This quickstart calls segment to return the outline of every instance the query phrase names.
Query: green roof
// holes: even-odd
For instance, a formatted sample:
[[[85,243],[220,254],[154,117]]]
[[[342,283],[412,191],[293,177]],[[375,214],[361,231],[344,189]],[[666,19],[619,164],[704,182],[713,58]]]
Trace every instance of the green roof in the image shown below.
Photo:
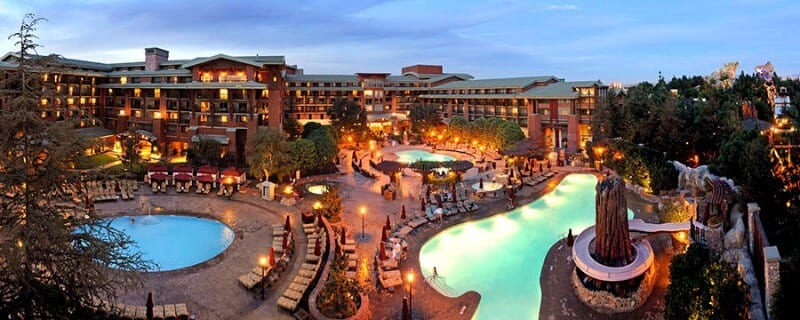
[[[435,89],[469,89],[492,88],[523,88],[538,82],[544,82],[552,80],[560,81],[559,79],[553,76],[536,76],[532,77],[503,78],[491,79],[470,80],[462,81],[455,81],[446,83],[435,87]]]
[[[110,136],[114,134],[113,130],[107,128],[101,127],[88,127],[84,128],[76,129],[75,132],[83,137],[91,139],[100,138]]]
[[[162,70],[148,71],[144,70],[124,71],[115,71],[107,73],[108,77],[131,76],[190,76],[192,71],[185,69],[165,69],[167,70]]]
[[[358,78],[354,75],[344,75],[322,74],[290,74],[286,76],[286,81],[307,82],[353,82],[358,83]]]
[[[522,93],[523,96],[527,96],[535,98],[574,98],[578,97],[578,93],[573,88],[598,86],[602,86],[601,81],[575,81],[573,82],[557,82],[541,87],[536,87],[528,90]]]
[[[120,84],[116,83],[112,84],[101,84],[96,87],[100,88],[151,88],[174,89],[217,89],[221,88],[232,89],[267,89],[267,84],[250,81],[245,82],[200,82],[178,83],[134,83]]]

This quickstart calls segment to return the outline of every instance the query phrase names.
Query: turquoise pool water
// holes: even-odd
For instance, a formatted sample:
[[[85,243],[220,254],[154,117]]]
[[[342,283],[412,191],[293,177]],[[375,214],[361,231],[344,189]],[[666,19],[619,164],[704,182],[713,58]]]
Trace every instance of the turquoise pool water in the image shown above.
[[[594,223],[595,213],[595,194],[596,176],[587,174],[573,174],[565,177],[555,189],[536,201],[517,209],[480,220],[461,224],[447,229],[432,238],[422,246],[419,256],[422,276],[438,291],[446,296],[455,297],[473,289],[481,294],[480,304],[473,319],[538,319],[541,298],[540,277],[545,256],[552,245],[565,236],[570,227],[575,235]],[[436,266],[438,276],[431,277]]]
[[[456,159],[454,157],[442,154],[437,154],[422,150],[406,150],[395,152],[395,154],[399,157],[398,162],[411,163],[415,162],[419,160],[428,161],[452,161]]]
[[[157,216],[126,216],[110,219],[112,227],[123,231],[135,241],[138,248],[131,249],[141,251],[144,259],[152,261],[156,264],[151,271],[168,271],[192,266],[208,260],[218,255],[230,246],[234,238],[234,233],[232,229],[219,221],[208,219],[187,216],[167,215],[159,215]]]

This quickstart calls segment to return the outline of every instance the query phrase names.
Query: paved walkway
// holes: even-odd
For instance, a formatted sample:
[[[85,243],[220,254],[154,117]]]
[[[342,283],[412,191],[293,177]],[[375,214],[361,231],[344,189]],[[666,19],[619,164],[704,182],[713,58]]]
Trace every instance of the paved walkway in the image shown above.
[[[307,243],[300,224],[300,212],[310,209],[317,196],[310,193],[294,206],[288,207],[259,199],[256,190],[244,188],[242,193],[235,193],[230,201],[212,195],[199,195],[192,193],[175,194],[173,188],[166,194],[153,194],[146,188],[139,188],[136,200],[97,203],[97,207],[106,217],[141,213],[143,197],[152,202],[156,213],[184,213],[213,218],[228,224],[235,230],[236,238],[230,248],[216,258],[196,266],[180,270],[145,274],[143,287],[120,295],[119,300],[124,303],[144,305],[147,292],[153,292],[155,304],[186,303],[190,312],[200,319],[292,319],[289,313],[277,307],[276,303],[303,262],[297,257],[304,257]],[[404,196],[394,201],[384,200],[379,193],[380,186],[388,182],[388,178],[370,179],[359,174],[342,173],[301,179],[298,183],[301,187],[309,183],[323,181],[340,186],[344,204],[343,223],[358,242],[356,250],[360,257],[357,272],[361,286],[370,297],[370,309],[373,319],[400,319],[401,299],[407,294],[408,286],[404,285],[394,291],[379,289],[375,280],[375,270],[372,263],[380,240],[379,232],[388,215],[393,224],[399,220],[401,205],[405,205],[408,214],[419,211],[420,176],[408,174],[403,177]],[[289,267],[274,287],[267,289],[265,301],[244,289],[237,281],[238,276],[252,269],[260,256],[266,255],[272,239],[271,224],[282,223],[286,214],[291,214],[295,236],[295,253]],[[471,319],[480,300],[478,292],[468,292],[457,298],[445,298],[422,281],[413,283],[413,313],[415,319]],[[449,226],[486,217],[507,211],[507,200],[502,197],[480,200],[481,209],[475,212],[448,217],[439,223],[429,223],[412,232],[408,238],[408,257],[399,265],[403,273],[413,271],[420,280],[418,256],[420,248],[428,239]],[[534,187],[525,186],[517,195],[517,201],[521,205],[534,200],[552,189],[566,174],[584,170],[579,168],[553,168],[559,175]],[[340,167],[345,172],[353,172],[349,167],[351,151],[343,152]],[[494,176],[494,170],[479,173],[475,178]],[[367,210],[366,217],[359,216],[358,211],[363,205]],[[547,302],[543,300],[541,309],[546,310]]]

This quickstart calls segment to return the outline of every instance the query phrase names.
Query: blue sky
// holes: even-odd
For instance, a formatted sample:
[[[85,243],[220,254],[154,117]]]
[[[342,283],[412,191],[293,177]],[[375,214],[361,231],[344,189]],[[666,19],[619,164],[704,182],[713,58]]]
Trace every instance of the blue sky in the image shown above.
[[[15,32],[23,15],[32,12],[49,20],[38,26],[42,53],[58,53],[71,58],[108,62],[143,61],[145,47],[157,46],[168,50],[172,59],[184,59],[223,53],[234,55],[284,55],[288,64],[296,64],[308,73],[400,72],[402,66],[417,64],[442,64],[446,72],[463,72],[481,78],[545,75],[554,75],[571,80],[597,80],[628,83],[656,80],[660,70],[665,77],[709,74],[727,62],[740,61],[740,69],[750,74],[755,66],[771,60],[780,76],[797,75],[800,71],[800,45],[794,32],[800,29],[800,1],[742,0],[716,1],[522,1],[510,0],[488,1],[456,0],[424,1],[391,1],[369,0],[358,1],[120,0],[116,1],[88,0],[75,1],[0,0],[0,35],[5,36]],[[12,40],[0,41],[0,52],[14,51]]]

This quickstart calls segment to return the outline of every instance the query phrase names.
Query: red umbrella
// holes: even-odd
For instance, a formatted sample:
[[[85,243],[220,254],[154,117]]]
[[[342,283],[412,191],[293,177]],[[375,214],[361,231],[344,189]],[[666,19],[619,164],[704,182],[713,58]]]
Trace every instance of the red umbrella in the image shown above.
[[[539,172],[543,172],[543,168],[542,163],[539,163]]]
[[[270,247],[269,256],[269,264],[272,268],[273,267],[276,265],[275,257],[274,248]]]
[[[380,260],[384,260],[388,259],[388,257],[386,253],[385,248],[383,244],[379,244],[379,258]]]
[[[284,232],[286,233],[290,233],[291,231],[290,221],[290,217],[287,213],[284,228]]]
[[[400,218],[403,220],[407,219],[406,218],[406,212],[405,207],[403,204],[401,207],[401,214]]]
[[[321,239],[317,238],[315,244],[314,251],[314,255],[319,256],[321,255],[321,247],[320,240]]]
[[[146,314],[145,316],[147,320],[152,320],[154,315],[153,309],[154,305],[151,292],[148,292],[146,304]]]
[[[389,216],[387,213],[386,217],[386,221],[385,226],[387,230],[391,230],[391,225]]]
[[[383,242],[387,242],[388,240],[387,231],[389,230],[384,226],[383,228],[382,226],[381,237],[381,241]]]

